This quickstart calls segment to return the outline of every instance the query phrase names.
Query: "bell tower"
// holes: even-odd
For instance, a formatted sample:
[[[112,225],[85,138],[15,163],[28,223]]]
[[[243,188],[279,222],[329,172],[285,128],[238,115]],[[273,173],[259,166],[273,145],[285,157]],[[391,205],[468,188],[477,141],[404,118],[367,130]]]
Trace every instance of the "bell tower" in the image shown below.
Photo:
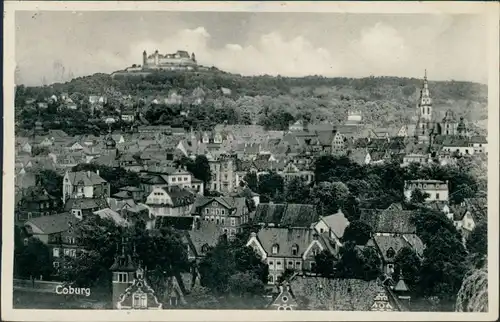
[[[145,49],[143,52],[143,67],[147,65],[147,53]]]
[[[423,86],[420,92],[420,96],[418,105],[420,117],[423,120],[430,122],[432,118],[432,100],[430,96],[429,88],[428,87],[427,72],[425,69],[425,72]]]
[[[128,287],[132,285],[137,267],[133,257],[127,252],[125,242],[122,237],[121,248],[121,252],[117,252],[113,265],[109,268],[112,273],[112,299],[113,309],[118,309],[117,304],[120,300],[121,296],[124,294]]]

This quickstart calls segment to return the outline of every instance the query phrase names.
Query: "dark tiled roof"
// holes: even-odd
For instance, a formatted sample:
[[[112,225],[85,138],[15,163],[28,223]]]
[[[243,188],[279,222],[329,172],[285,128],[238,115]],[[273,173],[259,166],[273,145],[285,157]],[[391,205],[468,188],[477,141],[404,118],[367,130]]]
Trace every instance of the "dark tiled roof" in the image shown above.
[[[256,223],[275,224],[273,225],[292,227],[310,227],[315,222],[319,221],[319,217],[315,205],[303,204],[278,204],[262,203],[257,206],[254,219]]]
[[[281,228],[273,227],[271,228],[261,228],[257,234],[257,238],[265,251],[268,254],[279,257],[301,257],[312,243],[316,235],[319,242],[326,248],[326,241],[316,233],[313,229],[307,228]],[[293,244],[298,247],[298,254],[293,256],[292,249]],[[273,255],[272,251],[273,245],[278,245],[278,253]]]
[[[165,227],[171,227],[180,230],[191,230],[193,227],[193,222],[194,218],[192,217],[180,216],[158,216],[157,218],[156,216],[155,228],[159,229]]]
[[[173,207],[176,207],[190,205],[194,203],[196,197],[193,193],[186,189],[177,186],[173,186],[171,187],[163,188],[163,189],[169,196],[171,198]]]
[[[291,288],[299,304],[299,307],[304,310],[319,310],[342,311],[370,311],[376,297],[381,290],[377,280],[367,281],[356,279],[331,279],[319,277],[305,276],[304,277],[296,276],[290,283]]]
[[[190,243],[195,249],[197,256],[203,255],[202,248],[205,244],[212,247],[216,246],[222,233],[220,227],[214,223],[206,221],[199,222],[199,226],[194,229],[185,232],[186,236],[190,242]]]
[[[70,181],[73,185],[77,185],[81,180],[85,186],[97,185],[98,184],[106,183],[106,181],[94,172],[90,171],[80,171],[78,172],[70,172],[68,173],[68,177]]]
[[[66,201],[65,206],[65,210],[68,211],[72,209],[83,209],[81,210],[89,209],[93,209],[97,208],[100,209],[107,208],[108,206],[106,200],[94,198],[71,198]]]
[[[362,210],[360,220],[372,227],[374,233],[414,233],[416,229],[411,219],[413,214],[412,210],[403,210],[402,205],[400,204],[393,204],[384,210],[372,209],[374,210]]]
[[[402,236],[398,236],[388,235],[390,236],[382,235],[376,235],[372,237],[375,244],[379,250],[385,262],[394,262],[395,259],[398,252],[403,248],[410,245]]]
[[[38,228],[42,231],[42,234],[50,234],[59,233],[67,230],[72,225],[73,225],[80,221],[73,215],[69,213],[62,213],[54,215],[43,216],[31,219],[25,224],[32,225]]]
[[[338,238],[342,238],[345,230],[346,228],[349,224],[349,222],[345,216],[342,212],[338,213],[324,217],[322,219],[334,233]]]

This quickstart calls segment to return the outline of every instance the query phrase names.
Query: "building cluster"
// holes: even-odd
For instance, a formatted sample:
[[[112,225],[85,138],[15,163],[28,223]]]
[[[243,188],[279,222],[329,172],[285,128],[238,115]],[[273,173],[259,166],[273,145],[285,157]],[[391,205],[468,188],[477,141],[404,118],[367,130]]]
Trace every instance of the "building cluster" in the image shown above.
[[[372,228],[373,234],[365,247],[373,247],[381,257],[385,279],[372,281],[327,279],[315,275],[315,255],[325,250],[338,259],[344,232],[350,223],[341,211],[321,217],[314,204],[262,203],[258,194],[247,187],[244,178],[247,173],[265,174],[272,172],[282,176],[285,182],[298,177],[309,183],[314,183],[313,159],[321,155],[345,155],[360,164],[382,163],[397,160],[403,167],[413,163],[437,162],[443,164],[454,162],[455,158],[487,154],[487,143],[484,137],[470,136],[462,117],[458,121],[450,110],[440,123],[432,119],[432,104],[426,77],[417,110],[416,124],[403,125],[397,129],[377,129],[364,124],[360,112],[351,111],[344,125],[292,123],[288,131],[267,131],[256,125],[218,125],[211,131],[200,132],[167,126],[139,125],[135,133],[110,133],[102,138],[90,135],[72,137],[59,130],[44,132],[39,123],[31,137],[16,137],[16,224],[24,228],[28,236],[35,236],[50,246],[55,272],[64,264],[63,255],[76,256],[80,249],[75,229],[79,222],[88,218],[108,218],[120,226],[142,225],[151,230],[168,227],[181,231],[190,261],[199,262],[224,234],[231,239],[248,224],[262,227],[250,235],[247,245],[255,250],[269,267],[269,286],[278,285],[280,290],[270,299],[268,309],[287,310],[306,309],[400,311],[411,310],[409,290],[399,272],[395,271],[394,260],[401,249],[408,247],[421,257],[425,247],[417,235],[411,219],[412,211],[403,209],[402,204],[394,204],[386,209],[363,209],[361,219]],[[134,259],[133,250],[124,244],[112,266],[113,306],[117,309],[161,309],[164,302],[173,307],[184,304],[186,292],[198,275],[171,277],[165,294],[157,294],[147,283],[147,269]],[[484,210],[485,200],[468,200],[461,205],[448,206],[449,190],[448,182],[433,180],[405,181],[404,194],[409,200],[416,189],[426,193],[426,202],[447,216],[466,237],[474,228],[476,214]],[[73,167],[80,164],[92,164],[136,172],[141,180],[139,185],[118,187],[118,191],[112,191],[110,184],[99,171],[72,171]],[[212,176],[210,182],[204,182],[178,164],[183,159],[193,159],[204,154],[208,160]],[[42,186],[39,171],[47,169],[54,170],[64,176],[60,187],[62,198],[51,196]],[[145,64],[163,65],[178,58],[196,60],[185,53],[162,56],[157,53],[151,56],[145,55]],[[104,97],[91,97],[93,105],[103,103]],[[281,283],[281,276],[290,271],[291,276]],[[207,195],[206,190],[219,193]]]

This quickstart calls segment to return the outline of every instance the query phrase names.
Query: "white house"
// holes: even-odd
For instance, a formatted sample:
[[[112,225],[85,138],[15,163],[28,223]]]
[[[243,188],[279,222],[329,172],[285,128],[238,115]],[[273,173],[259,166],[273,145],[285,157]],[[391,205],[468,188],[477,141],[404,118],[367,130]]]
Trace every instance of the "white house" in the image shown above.
[[[404,193],[405,197],[408,201],[411,200],[412,192],[418,189],[419,191],[430,194],[425,200],[426,202],[439,201],[448,201],[449,197],[449,190],[447,181],[432,180],[405,180]]]

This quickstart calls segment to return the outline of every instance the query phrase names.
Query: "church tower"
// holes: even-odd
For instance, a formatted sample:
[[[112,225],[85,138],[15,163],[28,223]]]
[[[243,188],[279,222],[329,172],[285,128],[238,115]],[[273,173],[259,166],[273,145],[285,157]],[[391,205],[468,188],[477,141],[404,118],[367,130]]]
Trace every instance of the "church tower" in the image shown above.
[[[133,283],[137,266],[131,255],[126,252],[125,243],[122,238],[121,249],[121,253],[119,253],[115,256],[115,260],[113,264],[110,268],[110,270],[112,273],[112,297],[113,309],[118,309],[117,305],[120,301],[121,297],[125,292]]]
[[[418,130],[420,135],[426,135],[429,131],[432,118],[432,101],[430,97],[430,92],[429,92],[427,76],[427,72],[425,71],[423,86],[420,92],[420,96],[419,101],[417,106],[418,116]]]
[[[147,53],[145,49],[143,52],[143,66],[144,68],[147,64]]]

